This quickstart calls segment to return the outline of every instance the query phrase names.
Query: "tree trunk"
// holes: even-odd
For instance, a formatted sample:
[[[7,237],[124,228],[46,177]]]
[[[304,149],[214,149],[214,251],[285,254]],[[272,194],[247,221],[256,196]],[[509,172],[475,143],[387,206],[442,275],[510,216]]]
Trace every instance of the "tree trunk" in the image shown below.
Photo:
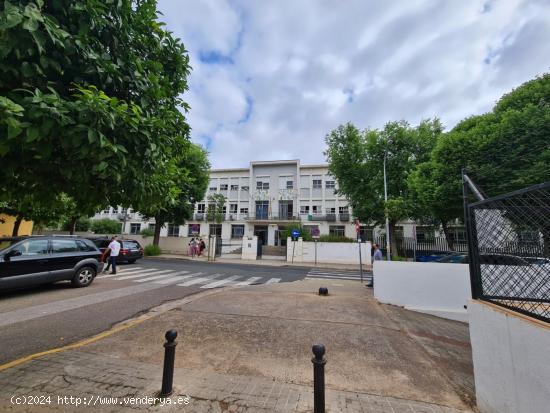
[[[76,229],[76,224],[78,217],[71,217],[69,224],[69,229],[70,235],[74,235],[74,233]]]
[[[447,244],[450,251],[453,251],[454,249],[454,241],[449,230],[447,223],[443,221],[441,221],[442,228],[444,233]]]
[[[17,216],[13,227],[12,236],[18,236],[18,234],[21,222],[22,222],[22,217],[18,216]]]
[[[391,257],[392,257],[397,254],[397,242],[395,236],[395,223],[391,221],[389,222],[390,248],[390,252]]]
[[[160,234],[161,228],[163,223],[161,222],[162,218],[162,216],[156,216],[155,219],[155,227],[153,241],[153,245],[158,246],[159,244],[160,238]]]

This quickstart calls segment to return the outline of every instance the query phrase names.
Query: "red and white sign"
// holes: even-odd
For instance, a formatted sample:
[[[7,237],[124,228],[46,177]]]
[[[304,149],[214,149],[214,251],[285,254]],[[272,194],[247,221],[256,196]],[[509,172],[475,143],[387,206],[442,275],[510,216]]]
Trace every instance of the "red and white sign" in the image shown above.
[[[360,232],[360,221],[358,220],[356,220],[355,225],[356,233],[359,234]]]

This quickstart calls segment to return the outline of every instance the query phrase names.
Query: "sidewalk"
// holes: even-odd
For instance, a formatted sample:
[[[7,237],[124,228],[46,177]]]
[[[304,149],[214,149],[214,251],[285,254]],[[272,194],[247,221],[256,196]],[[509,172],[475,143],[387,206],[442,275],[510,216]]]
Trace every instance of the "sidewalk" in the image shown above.
[[[207,257],[197,257],[193,258],[187,255],[181,254],[162,254],[158,256],[146,257],[152,259],[175,259],[192,261],[203,262],[239,264],[252,265],[257,265],[281,267],[287,266],[313,268],[313,267],[320,268],[326,268],[348,270],[354,270],[359,271],[359,265],[350,264],[328,263],[318,263],[316,267],[313,263],[292,263],[285,260],[272,260],[266,259],[250,260],[246,260],[235,258],[217,258],[213,261],[208,261]],[[367,265],[363,264],[363,271],[368,271],[372,270],[372,265]]]
[[[470,412],[473,398],[473,381],[467,325],[379,304],[373,299],[371,291],[356,282],[305,280],[297,282],[224,289],[195,297],[180,305],[169,305],[167,310],[133,327],[76,349],[42,357],[0,372],[0,411],[75,411],[75,405],[58,405],[58,396],[74,396],[96,406],[79,406],[78,410],[107,412],[134,409],[168,412],[312,412],[312,383],[311,344],[322,343],[327,347],[326,384],[327,412],[455,413]],[[174,327],[178,332],[173,402],[189,397],[189,405],[133,404],[119,399],[115,402],[97,397],[153,397],[160,387],[162,370],[164,331]],[[12,405],[8,399],[14,395],[52,395],[56,399],[48,406]],[[320,285],[328,287],[331,295],[322,298],[314,293]]]

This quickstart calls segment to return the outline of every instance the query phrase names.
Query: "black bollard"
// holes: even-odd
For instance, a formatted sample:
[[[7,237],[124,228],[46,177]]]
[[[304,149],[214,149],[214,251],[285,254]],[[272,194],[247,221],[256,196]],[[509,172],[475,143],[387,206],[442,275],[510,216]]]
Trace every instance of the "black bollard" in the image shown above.
[[[325,413],[325,391],[324,368],[326,363],[326,359],[324,359],[325,349],[324,345],[320,344],[316,344],[318,345],[313,345],[312,350],[315,356],[311,359],[314,366],[314,413]]]
[[[318,294],[321,295],[328,295],[328,288],[324,287],[320,287],[319,290]]]
[[[177,336],[177,330],[170,330],[165,333],[166,343],[164,343],[165,351],[162,382],[162,386],[160,394],[161,397],[167,397],[171,395],[173,391],[173,379],[175,356],[175,351],[177,343],[175,340]]]

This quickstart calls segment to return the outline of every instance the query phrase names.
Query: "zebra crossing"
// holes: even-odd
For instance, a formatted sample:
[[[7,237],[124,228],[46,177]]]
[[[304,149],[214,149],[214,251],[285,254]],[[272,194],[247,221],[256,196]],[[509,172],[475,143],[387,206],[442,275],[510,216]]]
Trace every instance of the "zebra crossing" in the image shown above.
[[[188,287],[195,286],[204,289],[208,289],[232,286],[238,287],[256,284],[269,284],[281,282],[281,278],[267,276],[263,277],[243,275],[237,275],[221,273],[209,274],[202,272],[185,271],[174,269],[164,269],[136,267],[131,267],[133,268],[120,270],[117,274],[98,274],[98,280],[119,281],[129,281],[137,283],[149,283],[154,286],[158,287],[159,285]]]
[[[330,269],[314,268],[309,271],[306,278],[311,279],[321,279],[344,280],[355,280],[360,281],[361,277],[360,272],[355,270],[348,270]],[[363,281],[369,283],[372,281],[372,272],[363,271]]]

